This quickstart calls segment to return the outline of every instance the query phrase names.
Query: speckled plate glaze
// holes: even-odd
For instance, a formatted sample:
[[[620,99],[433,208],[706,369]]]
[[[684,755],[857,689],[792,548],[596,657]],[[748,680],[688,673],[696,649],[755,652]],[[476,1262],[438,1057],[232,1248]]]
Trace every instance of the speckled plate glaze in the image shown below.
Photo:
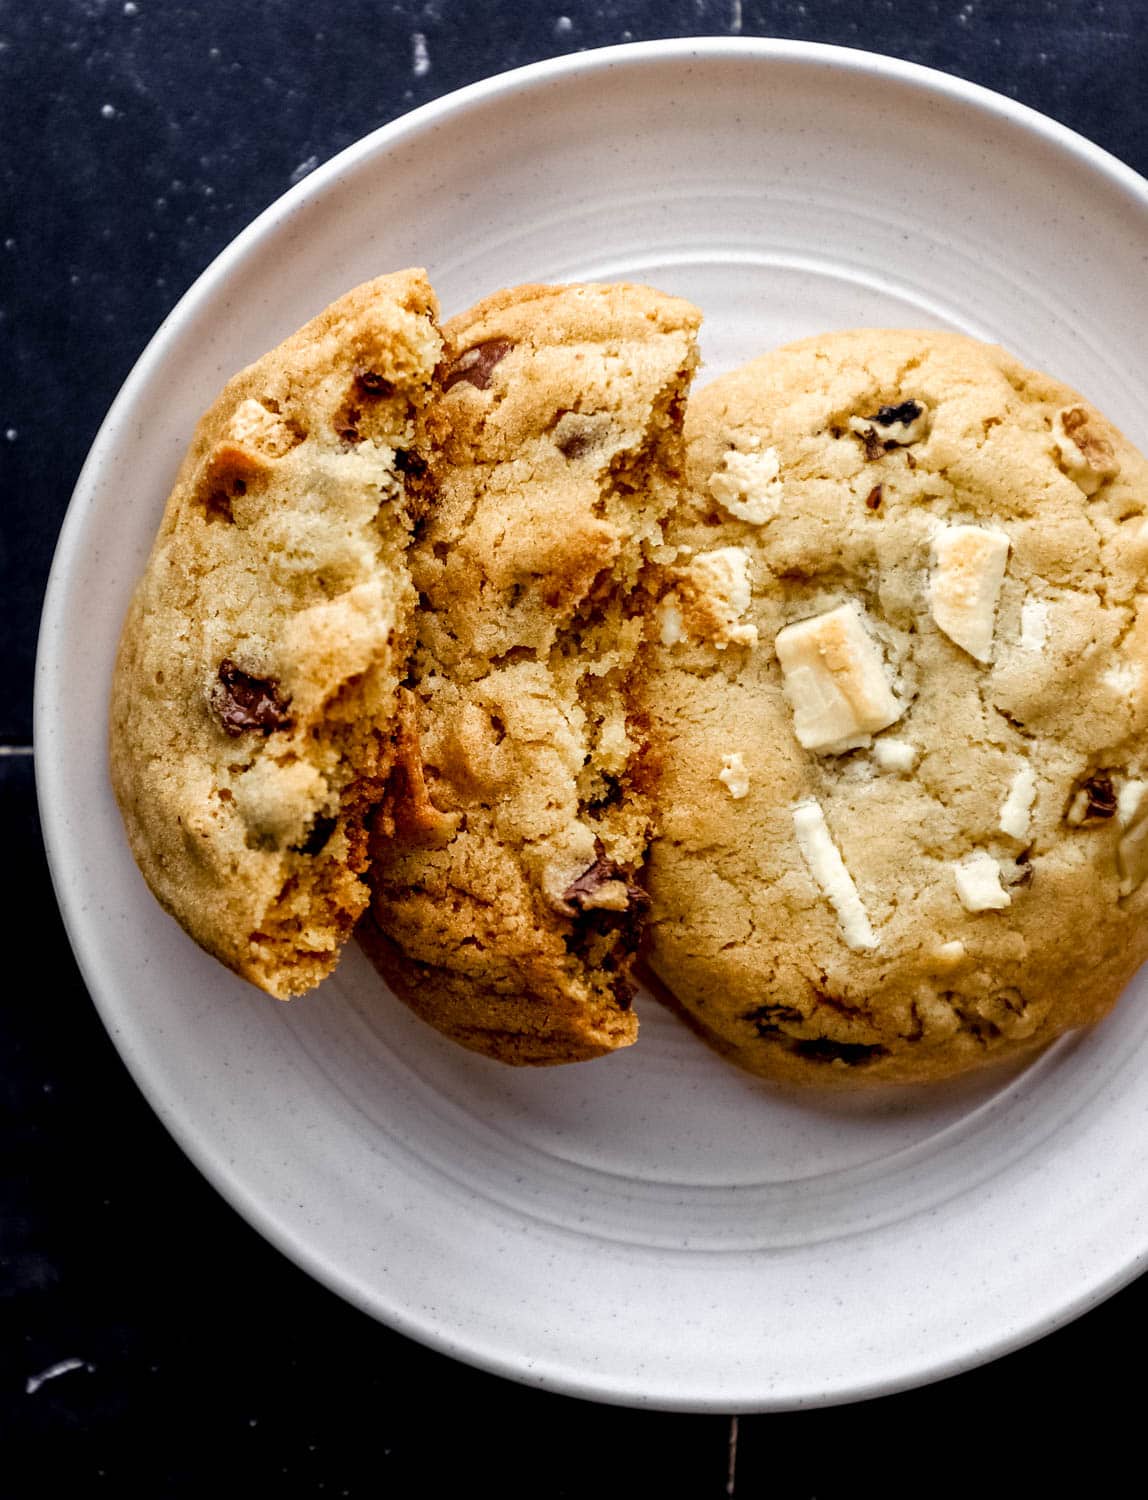
[[[782,1093],[726,1068],[651,1000],[641,1003],[642,1041],[631,1051],[569,1069],[518,1073],[452,1048],[397,1006],[354,950],[319,993],[285,1007],[260,996],[207,959],[154,904],[133,867],[108,785],[105,753],[107,688],[120,621],[193,423],[227,376],[355,282],[409,263],[427,263],[448,313],[517,280],[644,279],[701,304],[709,375],[795,336],[848,325],[947,326],[996,340],[1083,390],[1140,444],[1148,447],[1147,184],[1090,144],[1021,107],[954,79],[862,53],[783,42],[671,41],[582,54],[495,78],[417,111],[344,152],[268,209],[207,271],[160,329],[112,408],[80,479],[60,542],[43,622],[38,682],[37,761],[45,830],[60,903],[93,997],[134,1075],[179,1142],[230,1201],[291,1258],[373,1315],[438,1349],[526,1382],[604,1400],[690,1410],[762,1410],[857,1399],[936,1379],[1024,1343],[1077,1315],[1138,1273],[1148,1251],[1148,1188],[1141,1157],[1148,1088],[1148,999],[1142,981],[1096,1032],[1065,1041],[1026,1070],[933,1089],[831,1099]]]

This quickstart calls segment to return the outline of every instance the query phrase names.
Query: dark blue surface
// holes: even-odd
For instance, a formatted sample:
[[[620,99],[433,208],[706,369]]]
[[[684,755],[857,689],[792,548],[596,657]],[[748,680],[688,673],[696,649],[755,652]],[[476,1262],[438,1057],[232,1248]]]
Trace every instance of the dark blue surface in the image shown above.
[[[1148,13],[1133,0],[1079,6],[1036,0],[1011,4],[722,0],[639,0],[635,3],[323,0],[0,0],[0,586],[8,686],[0,701],[0,748],[18,751],[31,740],[31,669],[39,607],[56,534],[81,461],[121,380],[174,300],[241,227],[306,171],[369,130],[454,87],[542,57],[625,40],[734,31],[859,45],[949,70],[1036,106],[1148,172]],[[440,1495],[491,1482],[502,1497],[728,1494],[730,1420],[616,1411],[518,1389],[413,1346],[346,1307],[272,1252],[197,1176],[140,1100],[91,1009],[56,917],[38,840],[29,757],[0,754],[2,825],[14,841],[5,872],[11,950],[0,1027],[0,1496],[87,1495]],[[736,1494],[778,1497],[1054,1490],[1106,1486],[1106,1471],[1138,1456],[1140,1390],[1125,1361],[1148,1312],[1146,1284],[1140,1282],[1069,1329],[988,1368],[926,1390],[848,1408],[739,1421]],[[67,1358],[83,1364],[27,1393],[28,1378]],[[34,977],[12,981],[24,961]]]

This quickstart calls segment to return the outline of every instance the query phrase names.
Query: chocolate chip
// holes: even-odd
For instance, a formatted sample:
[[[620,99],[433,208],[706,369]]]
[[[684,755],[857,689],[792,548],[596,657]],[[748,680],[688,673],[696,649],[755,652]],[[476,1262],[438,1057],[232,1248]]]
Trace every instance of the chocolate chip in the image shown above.
[[[241,670],[228,657],[220,663],[217,682],[213,684],[210,695],[210,705],[228,736],[235,737],[249,731],[257,731],[265,735],[274,731],[290,727],[293,721],[289,713],[287,704],[279,694],[279,683],[274,679],[260,679]]]
[[[337,817],[317,815],[314,819],[306,838],[299,844],[292,846],[293,851],[313,857],[321,852],[328,842],[337,825]]]
[[[872,488],[866,498],[865,505],[871,510],[876,510],[880,508],[883,498],[883,485],[879,483]]]
[[[744,1013],[741,1018],[754,1026],[760,1037],[779,1036],[783,1023],[798,1024],[804,1022],[806,1018],[801,1011],[793,1007],[782,1005],[763,1005]]]
[[[209,524],[214,522],[233,523],[234,519],[231,497],[224,490],[212,490],[203,501],[205,518]]]
[[[862,433],[858,434],[861,438],[864,448],[866,461],[874,461],[881,458],[887,450],[884,442],[877,435],[873,428],[868,428]]]
[[[556,444],[562,454],[569,460],[575,460],[584,456],[596,446],[594,431],[586,429],[568,432],[556,440]]]
[[[863,1065],[888,1054],[888,1049],[878,1044],[844,1043],[822,1038],[795,1041],[791,1049],[795,1055],[807,1060],[822,1062],[840,1061],[851,1066]]]
[[[1107,819],[1115,815],[1117,804],[1116,794],[1111,779],[1107,775],[1100,773],[1089,778],[1084,787],[1089,799],[1089,816]]]
[[[1106,820],[1114,816],[1117,809],[1116,793],[1110,776],[1101,770],[1088,776],[1074,789],[1066,816],[1070,823],[1076,825],[1092,820]]]
[[[620,805],[622,801],[623,789],[621,781],[609,773],[602,772],[603,790],[591,800],[589,806],[594,810],[599,811],[603,809]]]
[[[650,903],[646,892],[632,881],[620,865],[606,857],[603,847],[597,843],[597,856],[592,864],[574,880],[563,894],[562,902],[580,912],[593,911],[597,916],[612,916],[621,920],[629,911],[642,910]],[[627,900],[626,912],[594,906],[591,901],[604,885],[621,880],[624,884]]]
[[[384,397],[392,395],[394,391],[394,384],[382,376],[377,372],[362,366],[356,366],[353,373],[355,382],[361,390],[373,396]]]
[[[401,473],[413,479],[420,479],[427,473],[427,462],[412,450],[398,449],[395,454],[395,467]]]
[[[923,409],[917,401],[910,399],[896,406],[883,406],[873,415],[864,419],[885,427],[896,425],[909,425],[921,415]]]
[[[481,391],[489,388],[494,368],[514,347],[513,341],[505,339],[493,339],[465,351],[449,366],[442,376],[442,389],[445,393],[461,382],[467,382]]]

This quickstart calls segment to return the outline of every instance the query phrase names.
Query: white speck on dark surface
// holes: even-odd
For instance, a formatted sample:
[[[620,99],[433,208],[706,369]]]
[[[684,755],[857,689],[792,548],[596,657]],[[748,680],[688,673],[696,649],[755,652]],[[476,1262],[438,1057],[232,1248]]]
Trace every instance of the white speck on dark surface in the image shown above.
[[[730,32],[734,35],[741,34],[743,27],[743,9],[742,0],[731,0]]]
[[[423,77],[430,71],[431,63],[425,35],[419,32],[414,32],[411,38],[413,59],[412,64],[412,72],[415,77]]]
[[[295,167],[290,175],[290,181],[292,185],[299,183],[317,167],[319,160],[318,155],[311,155]]]
[[[11,427],[6,429],[5,436],[6,440],[10,442],[16,441],[18,434],[18,429]]]
[[[37,1374],[27,1378],[25,1384],[26,1395],[30,1396],[36,1393],[47,1382],[74,1371],[94,1372],[95,1366],[88,1362],[77,1358],[69,1358],[57,1362]]]
[[[101,108],[100,112],[102,117],[106,119],[111,119],[115,117],[116,111],[113,105],[109,103],[105,103]]]
[[[554,31],[556,35],[562,35],[570,33],[573,29],[573,22],[571,18],[565,15],[559,15],[554,22]]]
[[[131,17],[138,15],[139,11],[138,5],[134,3],[134,0],[127,0],[123,7],[123,15]]]

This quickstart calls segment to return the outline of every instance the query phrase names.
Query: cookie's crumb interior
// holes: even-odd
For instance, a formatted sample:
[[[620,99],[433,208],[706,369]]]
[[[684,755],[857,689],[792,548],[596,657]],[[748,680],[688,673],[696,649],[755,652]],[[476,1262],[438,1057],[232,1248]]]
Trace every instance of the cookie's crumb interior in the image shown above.
[[[411,569],[423,606],[412,674],[428,815],[413,839],[387,823],[377,844],[372,871],[374,928],[363,940],[392,984],[420,1014],[460,1042],[512,1062],[549,1063],[594,1056],[634,1040],[631,969],[645,896],[632,878],[644,859],[650,819],[636,660],[648,607],[644,573],[681,483],[684,396],[696,361],[694,309],[641,287],[525,288],[490,299],[448,326],[442,397],[431,421],[433,507],[411,553]]]
[[[409,644],[408,622],[415,601],[404,559],[414,520],[405,484],[440,346],[433,295],[421,272],[381,278],[347,295],[269,355],[232,380],[201,424],[180,473],[123,633],[113,692],[111,739],[112,776],[138,864],[158,898],[202,945],[242,975],[280,998],[303,992],[329,972],[367,901],[365,813],[382,794],[393,755],[397,691]]]

